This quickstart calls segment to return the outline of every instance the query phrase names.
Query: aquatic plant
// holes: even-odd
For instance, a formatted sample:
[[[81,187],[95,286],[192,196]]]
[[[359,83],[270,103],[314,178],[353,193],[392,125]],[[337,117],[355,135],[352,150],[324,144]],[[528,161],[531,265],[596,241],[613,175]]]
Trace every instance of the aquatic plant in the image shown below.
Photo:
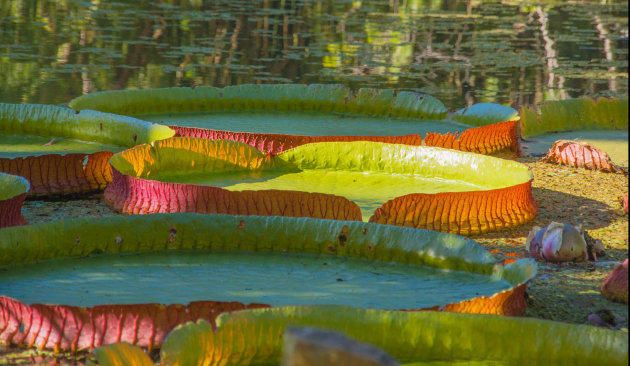
[[[2,173],[0,171],[0,228],[18,225],[23,225],[27,224],[21,213],[21,208],[27,193],[30,188],[28,181],[23,177]]]
[[[459,110],[452,115],[451,118],[456,121],[473,126],[485,126],[497,123],[503,121],[516,121],[520,120],[519,113],[514,109],[510,107],[501,105],[494,103],[477,103]]]
[[[428,95],[411,92],[397,92],[385,89],[360,89],[355,92],[343,85],[329,84],[246,84],[219,88],[204,86],[192,88],[172,88],[97,92],[75,98],[68,104],[75,109],[92,109],[131,116],[162,123],[170,122],[179,136],[219,139],[230,139],[246,143],[263,151],[275,154],[306,143],[333,141],[373,141],[420,145],[422,140],[421,131],[426,131],[425,145],[452,148],[465,151],[488,153],[504,150],[518,151],[517,126],[518,113],[513,108],[488,103],[456,113],[452,119],[477,126],[505,122],[496,126],[477,129],[447,120],[447,110],[440,101]],[[373,136],[361,136],[366,131],[373,132]],[[294,112],[316,112],[313,114],[295,114]],[[284,123],[280,126],[276,126],[279,119]],[[246,110],[257,113],[243,114]],[[228,130],[240,127],[240,131]],[[444,136],[440,131],[449,131]],[[273,114],[263,114],[271,110]]]
[[[113,182],[106,189],[104,198],[107,204],[126,215],[163,212],[186,212],[296,216],[350,220],[361,220],[468,235],[515,226],[531,220],[537,211],[531,192],[531,174],[524,165],[507,160],[440,148],[371,142],[332,142],[305,144],[276,155],[268,155],[245,144],[233,141],[186,138],[173,138],[138,146],[114,155],[110,161],[114,170]]]
[[[335,306],[305,306],[250,310],[222,314],[216,320],[216,325],[202,320],[181,326],[169,334],[161,351],[161,365],[243,365],[276,364],[281,362],[283,335],[289,327],[314,327],[342,332],[355,339],[381,348],[404,364],[489,364],[512,365],[588,365],[593,364],[626,365],[628,361],[628,338],[626,334],[596,327],[555,322],[530,318],[516,318],[487,315],[426,312],[396,312]],[[119,349],[124,349],[130,356],[141,351],[125,345],[116,345],[97,350],[98,361],[106,361]]]
[[[628,126],[628,98],[600,98],[596,99],[584,97],[579,98],[555,101],[549,101],[541,105],[537,111],[532,107],[522,106],[520,114],[521,133],[526,137],[538,136],[551,132],[585,130],[626,130]]]
[[[318,254],[321,261],[331,262],[338,256],[343,256],[345,261],[364,258],[365,271],[372,270],[377,263],[393,262],[409,271],[417,267],[447,269],[460,276],[453,293],[459,300],[453,302],[440,300],[435,293],[420,290],[406,291],[404,297],[393,297],[382,294],[367,299],[373,301],[393,300],[386,308],[414,308],[406,298],[422,300],[428,309],[456,312],[521,315],[526,305],[524,294],[527,282],[536,274],[536,265],[530,258],[504,265],[497,261],[482,246],[469,239],[444,233],[368,223],[300,218],[187,214],[162,214],[68,220],[0,229],[0,264],[4,270],[2,282],[4,295],[16,294],[17,299],[0,297],[0,343],[53,349],[59,351],[78,351],[121,341],[148,347],[159,347],[167,333],[177,325],[199,317],[211,322],[221,311],[290,303],[295,300],[282,299],[294,291],[306,291],[305,301],[312,304],[317,298],[302,281],[297,288],[289,286],[292,275],[281,270],[287,266],[271,266],[269,270],[280,270],[284,285],[293,290],[274,297],[271,303],[261,305],[261,295],[253,291],[247,298],[252,304],[234,303],[234,289],[229,292],[232,299],[216,301],[199,301],[184,305],[173,304],[181,301],[181,297],[171,298],[171,290],[155,292],[166,296],[163,300],[146,304],[146,291],[129,290],[137,300],[130,305],[118,304],[115,296],[108,304],[86,307],[75,304],[98,295],[104,277],[98,274],[65,276],[65,281],[54,281],[47,290],[34,292],[17,283],[30,277],[43,287],[45,277],[71,269],[70,258],[81,258],[82,264],[94,257],[113,262],[124,253],[136,253],[132,258],[141,258],[155,251],[169,252],[169,258],[177,258],[181,250],[193,250],[198,254],[218,255],[227,251],[246,258],[256,253],[273,252],[277,256]],[[196,271],[197,265],[179,266],[174,264],[179,274],[166,281],[160,276],[162,286],[184,287],[192,291],[196,289],[194,275],[184,275],[184,269]],[[467,278],[476,281],[501,281],[501,288],[486,292],[480,285],[461,286],[461,281]],[[87,292],[68,289],[70,278],[77,278],[77,282],[100,281]],[[134,280],[112,276],[116,288],[128,290]],[[332,282],[352,295],[348,288],[353,282],[349,280]],[[212,289],[221,282],[198,278]],[[60,295],[63,302],[46,300]],[[32,304],[28,305],[20,300],[27,297]],[[86,271],[93,267],[89,264],[81,268]],[[355,300],[366,299],[364,295],[357,295]],[[336,303],[334,297],[324,303]],[[444,293],[445,287],[439,286],[440,293]],[[184,276],[185,282],[175,280]]]
[[[74,111],[68,108],[46,105],[24,104],[0,104],[0,172],[23,176],[30,181],[31,189],[28,194],[36,196],[82,192],[103,189],[111,180],[111,169],[107,161],[113,153],[135,145],[173,136],[174,132],[167,127],[127,117],[113,115],[95,111]]]
[[[554,162],[593,169],[602,169],[612,171],[620,171],[611,161],[627,167],[628,151],[628,138],[627,134],[628,118],[628,98],[603,98],[595,99],[581,98],[545,102],[538,108],[522,106],[520,113],[520,129],[525,139],[523,148],[530,154],[538,155],[553,154],[551,158]],[[559,140],[573,140],[575,145],[570,145],[566,142],[553,145]],[[588,147],[579,143],[589,143]],[[604,151],[612,160],[603,154]]]

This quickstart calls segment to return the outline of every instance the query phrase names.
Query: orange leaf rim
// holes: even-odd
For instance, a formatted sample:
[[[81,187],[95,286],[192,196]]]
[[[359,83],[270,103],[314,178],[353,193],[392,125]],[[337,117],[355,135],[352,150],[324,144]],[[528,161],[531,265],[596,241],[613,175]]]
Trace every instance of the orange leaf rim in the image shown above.
[[[24,177],[31,183],[30,196],[45,196],[89,192],[103,190],[112,179],[112,171],[108,161],[114,153],[107,151],[102,151],[89,154],[69,154],[63,155],[55,154],[12,159],[0,158],[0,171]]]
[[[514,227],[531,220],[536,216],[537,206],[533,198],[530,181],[510,187],[486,191],[427,194],[411,194],[388,201],[379,208],[370,219],[370,222],[393,225],[421,228],[467,236]]]
[[[445,120],[448,112],[442,102],[431,96],[413,92],[366,88],[355,91],[339,84],[315,84],[311,85],[297,84],[245,84],[221,88],[202,86],[191,88],[163,88],[140,90],[126,90],[98,92],[74,98],[69,104],[74,110],[91,109],[124,115],[135,116],[151,113],[236,110],[241,111],[315,111],[358,114],[362,115]],[[518,153],[518,112],[512,108],[490,103],[480,103],[454,113],[452,118],[464,124],[473,125],[489,125],[466,130],[460,135],[431,133],[427,134],[428,146],[446,147],[466,151],[488,154],[507,149]],[[276,154],[288,149],[307,143],[335,141],[373,141],[417,145],[421,145],[421,135],[393,136],[301,136],[282,134],[238,132],[192,127],[169,126],[177,132],[177,136],[216,139],[228,139],[246,143],[264,152]],[[507,121],[507,125],[498,123]]]
[[[26,225],[27,223],[21,213],[22,206],[25,199],[26,195],[30,188],[28,181],[24,177],[2,173],[0,171],[0,228],[19,225]]]
[[[422,146],[422,137],[418,135],[390,136],[309,136],[238,132],[190,127],[168,126],[176,131],[176,137],[190,137],[210,139],[226,139],[245,143],[262,151],[274,154],[308,143],[326,142],[369,141],[402,144],[416,146]],[[425,146],[443,147],[463,151],[490,154],[506,150],[518,154],[520,147],[518,136],[518,121],[497,122],[491,125],[467,129],[461,133],[452,134],[428,133],[425,138]]]
[[[183,214],[136,215],[127,217],[116,216],[94,219],[86,218],[7,228],[0,230],[0,265],[10,270],[17,265],[64,258],[72,258],[109,253],[129,253],[159,250],[166,251],[191,250],[209,251],[288,252],[362,258],[456,270],[501,278],[512,286],[494,294],[418,310],[437,310],[453,312],[519,316],[524,313],[526,305],[524,294],[528,281],[536,275],[536,262],[531,259],[523,259],[506,265],[494,259],[488,251],[476,242],[459,236],[431,231],[360,222],[281,217]],[[270,305],[254,302],[247,305],[236,302],[199,301],[184,305],[139,304],[131,305],[102,305],[87,307],[56,304],[25,304],[16,299],[0,296],[0,344],[75,352],[121,341],[148,348],[159,348],[169,332],[178,325],[203,318],[214,325],[214,319],[223,312],[266,307]],[[346,239],[340,242],[340,235]]]
[[[295,147],[309,143],[326,142],[373,141],[378,142],[402,144],[416,146],[422,146],[422,139],[420,135],[389,136],[315,136],[293,135],[240,132],[207,129],[192,127],[168,126],[176,131],[176,137],[190,137],[217,140],[230,140],[245,143],[261,151],[273,154],[277,154]]]
[[[90,307],[38,304],[27,305],[10,297],[0,296],[0,343],[27,348],[33,347],[61,352],[73,352],[91,350],[102,345],[125,342],[150,349],[159,348],[170,331],[179,325],[202,319],[214,324],[215,318],[223,312],[251,309],[270,306],[262,304],[244,304],[237,302],[198,301],[183,305],[140,304],[134,305],[103,305]]]
[[[41,196],[85,192],[103,189],[111,180],[111,169],[108,163],[113,151],[120,151],[122,148],[173,136],[175,132],[167,127],[128,117],[88,110],[80,112],[57,106],[29,104],[10,104],[0,103],[0,129],[9,143],[9,155],[0,157],[0,172],[23,176],[31,183],[31,189],[27,195]],[[34,151],[16,151],[12,153],[11,140],[24,136],[45,137],[48,144],[33,143]],[[60,148],[53,148],[61,141],[71,141],[75,146],[87,141],[80,151],[69,149],[67,153]],[[50,151],[42,148],[51,145]],[[101,144],[92,147],[93,143]]]
[[[214,325],[216,317],[225,312],[270,307],[266,304],[251,303],[247,305],[237,302],[197,301],[186,305],[176,304],[167,305],[157,304],[103,305],[88,307],[42,304],[27,305],[17,300],[0,295],[0,344],[29,348],[34,347],[56,351],[74,353],[93,349],[102,345],[124,342],[149,349],[160,348],[168,334],[178,326],[203,319]],[[513,316],[520,316],[524,314],[526,307],[525,293],[526,283],[515,288],[498,293],[490,297],[481,297],[456,303],[422,309],[408,309],[403,311],[442,311],[458,313],[491,314]]]
[[[235,172],[286,171],[308,169],[316,164],[316,169],[341,170],[346,168],[335,165],[342,157],[348,157],[347,169],[354,170],[447,177],[483,184],[489,180],[500,182],[494,189],[461,192],[423,193],[405,194],[384,203],[369,216],[363,216],[371,222],[427,229],[463,235],[470,235],[517,226],[533,219],[537,210],[531,191],[532,177],[526,166],[515,162],[474,154],[423,146],[410,146],[372,142],[332,142],[301,145],[277,155],[266,154],[246,144],[225,140],[213,140],[190,138],[173,138],[135,147],[114,155],[110,161],[114,169],[113,180],[105,191],[104,200],[111,207],[124,214],[170,213],[177,212],[217,213],[247,215],[271,215],[349,220],[361,220],[363,215],[356,203],[343,197],[322,193],[301,192],[299,186],[292,190],[255,190],[231,191],[214,186],[161,181],[161,173],[194,174],[213,172]]]

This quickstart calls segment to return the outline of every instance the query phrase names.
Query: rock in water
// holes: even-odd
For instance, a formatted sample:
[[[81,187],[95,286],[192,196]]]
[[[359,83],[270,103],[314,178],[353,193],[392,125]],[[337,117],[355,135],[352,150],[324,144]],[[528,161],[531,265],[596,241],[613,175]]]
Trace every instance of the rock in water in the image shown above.
[[[601,286],[601,292],[604,297],[612,301],[628,304],[628,258],[621,264],[615,267],[611,273],[603,282]]]

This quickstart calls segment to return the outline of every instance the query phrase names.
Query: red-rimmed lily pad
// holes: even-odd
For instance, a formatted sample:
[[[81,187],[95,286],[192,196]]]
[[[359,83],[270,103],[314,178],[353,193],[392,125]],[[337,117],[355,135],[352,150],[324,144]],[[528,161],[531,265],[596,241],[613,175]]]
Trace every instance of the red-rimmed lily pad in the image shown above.
[[[424,365],[613,365],[628,365],[628,334],[585,325],[576,325],[530,318],[518,318],[487,315],[426,312],[396,312],[377,310],[368,310],[336,306],[313,306],[309,307],[288,307],[242,311],[220,315],[215,325],[203,321],[183,325],[169,334],[161,351],[161,363],[169,365],[221,365],[225,364],[244,365],[278,364],[282,355],[283,333],[290,327],[312,327],[343,332],[356,340],[380,347],[403,364]]]
[[[132,118],[88,110],[79,112],[68,108],[44,105],[24,104],[0,104],[0,171],[25,177],[31,184],[29,195],[44,195],[82,192],[103,189],[111,179],[111,169],[107,161],[113,153],[135,145],[173,136],[175,132],[167,127]]]
[[[368,221],[468,235],[515,226],[532,219],[537,211],[531,193],[531,174],[525,165],[512,161],[476,154],[441,148],[359,141],[314,143],[299,146],[276,155],[268,155],[243,143],[226,140],[213,140],[189,138],[172,138],[135,147],[114,155],[110,161],[114,169],[114,179],[105,192],[105,201],[113,208],[127,214],[167,212],[187,212],[293,216]]]
[[[21,208],[27,193],[30,188],[29,182],[25,178],[0,172],[0,228],[18,225],[23,225],[27,224],[21,213]]]
[[[427,139],[426,145],[452,148],[483,153],[490,153],[506,149],[518,151],[516,124],[517,114],[512,108],[486,103],[484,108],[475,108],[464,116],[456,113],[453,119],[447,119],[447,108],[438,100],[432,96],[411,92],[399,92],[383,89],[360,89],[355,92],[342,85],[264,84],[247,84],[220,88],[205,86],[190,88],[171,88],[98,92],[74,98],[69,104],[74,109],[91,109],[132,116],[142,119],[171,126],[181,136],[217,139],[229,139],[246,143],[265,152],[277,153],[307,143],[331,141],[374,141],[420,145],[424,135]],[[476,129],[455,120],[471,122],[476,126],[506,121],[505,125]]]
[[[470,239],[438,232],[367,223],[302,218],[185,214],[163,214],[69,220],[2,229],[0,237],[0,285],[5,296],[0,301],[0,343],[75,351],[123,341],[146,347],[157,347],[172,328],[197,316],[211,321],[233,301],[238,300],[238,308],[244,308],[243,303],[251,303],[250,307],[273,306],[292,304],[351,304],[356,307],[394,309],[437,309],[460,312],[521,315],[526,305],[524,294],[526,284],[536,273],[536,263],[530,259],[517,261],[504,266],[480,245]],[[188,305],[157,305],[181,303],[196,299]],[[97,302],[99,306],[80,306]]]

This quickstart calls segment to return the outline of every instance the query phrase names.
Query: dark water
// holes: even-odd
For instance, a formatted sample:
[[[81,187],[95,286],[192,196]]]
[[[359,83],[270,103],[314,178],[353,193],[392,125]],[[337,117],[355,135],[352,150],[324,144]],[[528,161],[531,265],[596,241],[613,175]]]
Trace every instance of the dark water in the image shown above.
[[[245,83],[341,83],[353,87],[376,87],[425,92],[436,96],[450,109],[458,109],[473,103],[486,101],[512,105],[537,104],[545,100],[590,95],[620,95],[628,92],[628,1],[531,1],[383,0],[379,1],[249,0],[160,0],[154,1],[0,0],[0,101],[60,104],[84,93],[103,90],[200,85],[224,86]]]

